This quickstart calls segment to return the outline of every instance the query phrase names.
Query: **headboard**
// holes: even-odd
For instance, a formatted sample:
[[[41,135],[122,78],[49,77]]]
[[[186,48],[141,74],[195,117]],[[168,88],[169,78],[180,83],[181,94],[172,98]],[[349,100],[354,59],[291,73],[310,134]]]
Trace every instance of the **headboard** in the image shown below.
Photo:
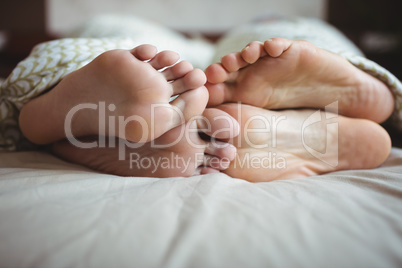
[[[62,32],[78,25],[90,17],[100,13],[112,13],[126,15],[135,15],[162,24],[179,31],[186,32],[220,33],[240,24],[243,24],[259,16],[271,13],[290,15],[298,15],[322,18],[326,18],[326,0],[283,0],[279,1],[275,0],[187,0],[89,0],[82,1],[74,0],[48,0],[48,28],[50,32]]]

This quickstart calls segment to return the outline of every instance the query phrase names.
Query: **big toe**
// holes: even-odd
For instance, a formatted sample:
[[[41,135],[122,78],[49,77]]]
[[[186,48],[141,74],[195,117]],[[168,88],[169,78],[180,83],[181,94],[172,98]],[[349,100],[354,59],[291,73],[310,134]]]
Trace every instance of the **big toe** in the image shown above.
[[[150,59],[154,58],[157,53],[157,49],[155,46],[147,44],[146,44],[135,47],[131,51],[131,53],[138,59],[142,61],[150,60]]]

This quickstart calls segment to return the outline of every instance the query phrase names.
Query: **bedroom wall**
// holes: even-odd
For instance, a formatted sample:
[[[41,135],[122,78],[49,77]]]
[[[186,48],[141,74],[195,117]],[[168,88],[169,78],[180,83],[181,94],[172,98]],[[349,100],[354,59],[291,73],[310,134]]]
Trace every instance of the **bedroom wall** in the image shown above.
[[[241,24],[261,15],[273,12],[283,14],[310,16],[325,18],[326,10],[326,0],[239,0],[123,0],[47,0],[48,31],[52,33],[61,33],[79,25],[88,18],[99,13],[108,13],[131,14],[150,19],[181,31],[217,32],[221,32],[236,25]]]

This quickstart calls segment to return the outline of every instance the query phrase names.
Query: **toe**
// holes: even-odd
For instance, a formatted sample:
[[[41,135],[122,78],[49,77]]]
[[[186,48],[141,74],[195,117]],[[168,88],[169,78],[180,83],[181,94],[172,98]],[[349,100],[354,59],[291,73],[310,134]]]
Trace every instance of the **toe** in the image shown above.
[[[131,52],[133,56],[142,61],[150,60],[150,59],[154,58],[157,53],[157,49],[155,46],[147,44],[143,44],[145,45],[141,45],[134,48],[129,52]]]
[[[238,71],[240,69],[248,65],[248,64],[242,57],[241,53],[239,52],[235,53],[232,53],[225,56],[221,58],[221,61],[222,65],[227,71],[232,72]]]
[[[162,72],[168,82],[169,81],[175,80],[182,77],[194,69],[191,63],[187,61],[181,61],[173,66],[168,68]]]
[[[207,89],[203,86],[192,90],[189,90],[181,94],[175,99],[170,103],[174,108],[174,109],[179,111],[174,113],[171,119],[170,128],[177,126],[183,123],[183,119],[186,122],[192,118],[196,116],[200,116],[203,112],[205,108],[208,101],[208,93]]]
[[[207,67],[207,68],[205,71],[205,73],[207,77],[208,82],[215,84],[225,82],[228,77],[228,73],[226,69],[220,63],[216,63]]]
[[[211,155],[221,158],[227,159],[230,161],[234,160],[236,155],[237,150],[236,147],[229,143],[220,141],[213,139],[207,144],[207,145],[205,149],[205,153]]]
[[[213,108],[206,108],[203,114],[203,118],[197,120],[198,129],[202,132],[211,137],[218,139],[228,139],[236,137],[240,131],[240,127],[238,122],[231,116],[227,113],[219,109]]]
[[[278,57],[290,47],[292,43],[292,41],[284,38],[273,38],[275,39],[270,39],[265,41],[264,44],[264,48],[267,53],[272,57]]]
[[[222,83],[216,84],[212,84],[207,82],[206,85],[205,85],[208,90],[209,94],[208,106],[211,107],[221,104],[225,102],[225,93],[227,86],[226,84]]]
[[[195,171],[195,175],[202,175],[214,173],[218,173],[221,171],[208,167],[203,167],[205,166],[197,168],[196,173]]]
[[[229,159],[225,158],[221,158],[214,156],[206,154],[204,156],[204,166],[210,168],[217,170],[224,170],[228,168],[230,164],[231,161]]]
[[[163,69],[163,68],[171,66],[177,62],[180,58],[179,54],[175,52],[171,51],[163,51],[155,55],[149,62],[150,65],[157,70]]]
[[[253,42],[252,42],[248,45],[241,51],[241,55],[244,61],[250,64],[254,63],[260,58],[267,55],[266,51],[264,49],[264,44],[260,42],[256,41],[255,41]]]
[[[192,89],[198,88],[202,86],[206,83],[206,78],[205,74],[202,70],[198,69],[194,69],[184,75],[183,77],[176,80],[171,83],[173,89],[173,93],[174,95],[179,94]]]

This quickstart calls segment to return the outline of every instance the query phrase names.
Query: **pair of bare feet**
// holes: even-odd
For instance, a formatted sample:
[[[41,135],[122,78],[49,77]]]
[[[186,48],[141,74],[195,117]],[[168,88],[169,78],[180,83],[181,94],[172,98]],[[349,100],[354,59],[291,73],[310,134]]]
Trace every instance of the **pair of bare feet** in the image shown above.
[[[385,84],[355,67],[342,57],[317,47],[306,41],[292,41],[282,38],[275,38],[262,43],[253,41],[241,51],[224,56],[220,63],[209,66],[206,71],[208,79],[207,87],[210,94],[209,105],[217,105],[228,102],[241,102],[252,106],[241,106],[241,113],[237,107],[230,104],[221,105],[220,109],[227,112],[239,120],[241,133],[230,141],[238,148],[236,158],[224,172],[233,176],[255,181],[262,181],[302,177],[349,169],[367,169],[377,167],[386,160],[391,148],[390,136],[378,123],[384,122],[391,114],[394,108],[394,98]]]
[[[53,147],[56,154],[70,161],[82,164],[103,172],[124,175],[168,177],[173,176],[187,176],[222,171],[234,177],[257,181],[302,177],[345,169],[373,168],[381,164],[389,154],[390,142],[388,134],[377,124],[388,118],[393,109],[393,97],[384,84],[356,68],[339,56],[318,48],[307,42],[275,38],[264,43],[252,42],[243,51],[226,55],[220,63],[209,66],[205,71],[194,70],[188,62],[176,63],[178,56],[173,52],[157,53],[154,47],[147,45],[140,46],[130,51],[121,50],[106,52],[85,67],[69,75],[50,92],[28,103],[21,112],[20,121],[21,128],[27,137],[38,144],[56,142]],[[104,148],[98,143],[95,148],[78,148],[65,141],[55,142],[66,137],[65,130],[65,119],[72,109],[83,103],[103,104],[105,121],[100,120],[100,105],[85,106],[85,112],[77,109],[71,125],[72,133],[78,137],[85,137],[86,144],[94,144],[90,136],[100,134],[115,138],[108,138]],[[180,94],[177,98],[170,103],[170,97]],[[317,110],[329,106],[325,112]],[[49,106],[54,113],[49,115]],[[282,110],[295,108],[304,110]],[[204,118],[196,117],[202,113]]]
[[[221,110],[211,108],[204,112],[208,100],[208,91],[205,86],[206,77],[203,71],[194,68],[189,62],[183,61],[177,63],[179,55],[171,50],[158,53],[156,47],[149,45],[142,45],[130,50],[117,50],[107,51],[82,68],[68,75],[49,92],[28,102],[21,111],[19,121],[21,130],[28,139],[37,144],[53,144],[55,154],[67,160],[81,164],[103,172],[121,175],[168,177],[175,176],[188,176],[216,172],[225,169],[234,158],[236,150],[234,146],[219,142],[211,142],[201,138],[198,132],[202,131],[207,135],[219,139],[228,139],[237,135],[239,131],[237,122]],[[213,119],[221,114],[229,118],[229,130],[221,131],[225,123]],[[200,117],[204,113],[207,119]]]

